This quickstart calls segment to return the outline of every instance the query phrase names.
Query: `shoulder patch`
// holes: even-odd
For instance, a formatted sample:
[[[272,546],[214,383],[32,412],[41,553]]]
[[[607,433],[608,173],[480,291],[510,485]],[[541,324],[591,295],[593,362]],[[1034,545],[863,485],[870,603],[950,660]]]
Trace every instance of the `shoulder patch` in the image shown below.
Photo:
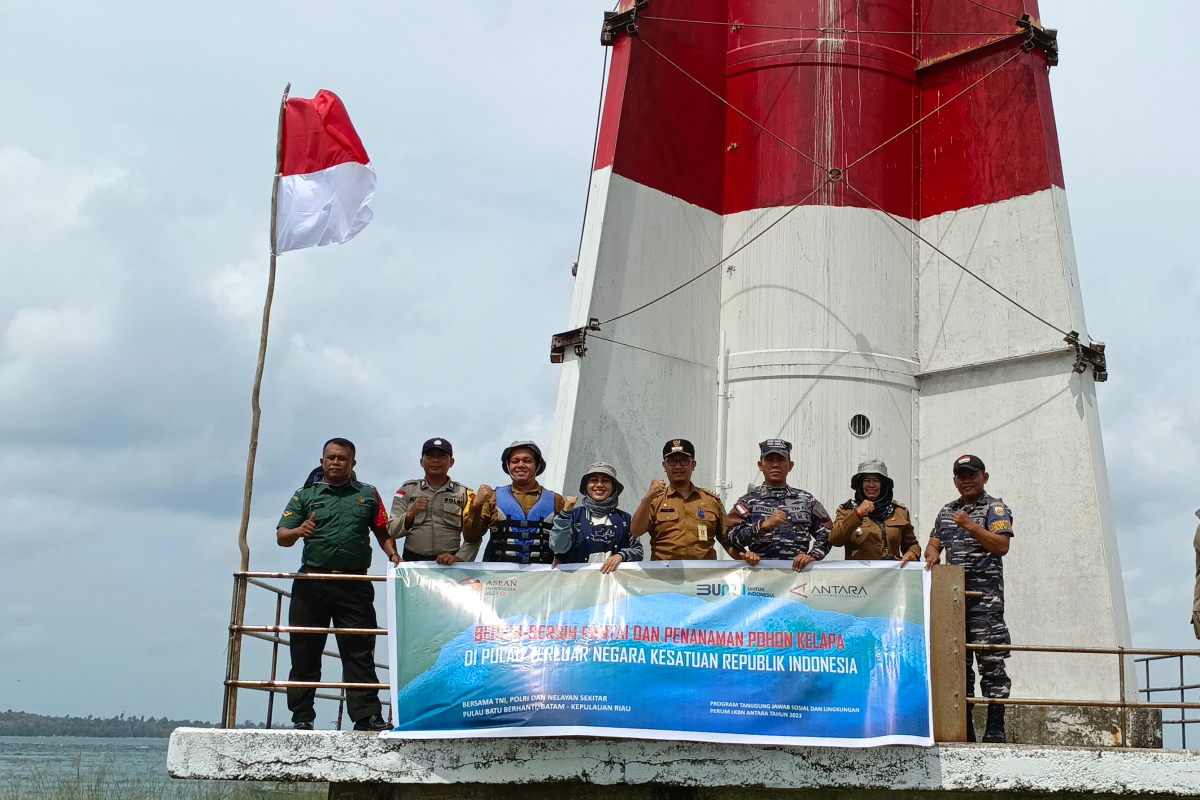
[[[406,492],[402,489],[398,489],[395,493],[394,497],[400,497],[402,498],[406,496]]]
[[[999,514],[1007,513],[1007,509],[1003,503],[995,503],[992,507],[993,511]]]
[[[990,525],[989,530],[993,533],[1012,529],[1011,523],[1006,520],[996,520]]]
[[[291,499],[292,501],[299,502],[299,498],[298,495],[293,495]]]
[[[283,513],[283,517],[286,518],[292,516],[294,512],[290,511],[286,511]]]

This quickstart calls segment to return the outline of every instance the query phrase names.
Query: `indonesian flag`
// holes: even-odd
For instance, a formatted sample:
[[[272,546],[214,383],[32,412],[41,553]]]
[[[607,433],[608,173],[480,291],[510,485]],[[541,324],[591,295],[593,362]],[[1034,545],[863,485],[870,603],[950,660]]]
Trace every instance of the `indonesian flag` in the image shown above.
[[[352,124],[341,100],[331,92],[322,89],[313,99],[287,99],[282,137],[282,166],[278,189],[276,227],[276,253],[348,241],[360,232],[374,217],[368,205],[375,194],[376,176],[364,147]]]

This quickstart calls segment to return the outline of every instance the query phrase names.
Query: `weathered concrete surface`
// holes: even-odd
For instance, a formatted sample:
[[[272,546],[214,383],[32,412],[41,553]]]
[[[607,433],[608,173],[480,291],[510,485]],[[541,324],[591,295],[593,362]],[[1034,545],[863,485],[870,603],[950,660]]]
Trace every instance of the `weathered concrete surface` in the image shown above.
[[[1079,747],[1112,747],[1121,745],[1121,722],[1119,709],[1058,706],[1009,706],[1006,715],[1006,741],[1011,744],[1057,745]],[[1129,708],[1126,728],[1128,747],[1162,749],[1161,711],[1157,709]],[[976,730],[981,736],[986,724],[987,705],[975,704],[974,712]]]
[[[598,739],[494,739],[438,741],[383,741],[373,735],[348,732],[232,731],[181,728],[172,733],[167,766],[172,777],[245,780],[321,781],[333,784],[422,784],[428,796],[449,797],[431,784],[559,784],[560,793],[572,785],[694,787],[710,790],[858,790],[910,792],[1055,793],[1101,795],[1132,794],[1174,796],[1200,795],[1200,752],[1000,745],[943,745],[931,748],[893,747],[858,749],[713,745],[696,743]],[[465,786],[453,796],[469,797],[485,789]],[[642,793],[622,791],[608,796],[640,797]],[[520,790],[523,796],[536,789],[528,785]]]
[[[611,787],[588,784],[555,784],[515,786],[487,784],[330,784],[328,800],[511,800],[515,797],[525,800],[652,800],[1024,800],[1047,800],[1048,795],[1039,793],[1003,792],[949,792],[825,789],[781,789],[665,786],[655,785]],[[1118,795],[1056,793],[1053,800],[1097,800]],[[1162,795],[1139,795],[1144,800],[1167,797]]]

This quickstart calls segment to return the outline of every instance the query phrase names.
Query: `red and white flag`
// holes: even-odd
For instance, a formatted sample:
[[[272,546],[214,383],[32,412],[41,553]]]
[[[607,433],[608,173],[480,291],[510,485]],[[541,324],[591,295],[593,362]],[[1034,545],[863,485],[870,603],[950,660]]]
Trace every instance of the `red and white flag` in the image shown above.
[[[276,253],[348,241],[360,232],[373,218],[369,205],[374,195],[376,176],[364,147],[352,124],[341,100],[331,92],[322,89],[313,99],[292,98],[287,100],[284,118],[281,173],[278,189],[276,224]]]

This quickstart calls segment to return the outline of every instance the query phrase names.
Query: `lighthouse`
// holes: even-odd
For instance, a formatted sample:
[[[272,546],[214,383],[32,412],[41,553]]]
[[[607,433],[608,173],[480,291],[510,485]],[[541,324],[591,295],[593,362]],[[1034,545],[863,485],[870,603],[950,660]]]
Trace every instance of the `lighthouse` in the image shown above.
[[[727,504],[759,482],[757,442],[776,437],[794,442],[792,484],[811,491],[829,510],[851,497],[850,478],[861,460],[883,459],[924,545],[939,507],[956,497],[950,464],[964,452],[986,461],[990,492],[1013,508],[1015,537],[1006,564],[1006,616],[1015,644],[1128,647],[1130,639],[1094,386],[1106,378],[1103,347],[1088,334],[1077,273],[1048,75],[1058,56],[1056,35],[1042,25],[1036,0],[625,0],[606,20],[603,37],[611,55],[569,325],[556,339],[553,358],[562,362],[548,485],[572,487],[587,464],[601,459],[616,464],[632,507],[661,469],[658,456],[664,440],[687,437],[697,446],[696,484],[720,491]],[[1116,699],[1122,682],[1113,658],[1015,653],[1008,663],[1015,698]],[[1136,688],[1129,662],[1124,684]]]

